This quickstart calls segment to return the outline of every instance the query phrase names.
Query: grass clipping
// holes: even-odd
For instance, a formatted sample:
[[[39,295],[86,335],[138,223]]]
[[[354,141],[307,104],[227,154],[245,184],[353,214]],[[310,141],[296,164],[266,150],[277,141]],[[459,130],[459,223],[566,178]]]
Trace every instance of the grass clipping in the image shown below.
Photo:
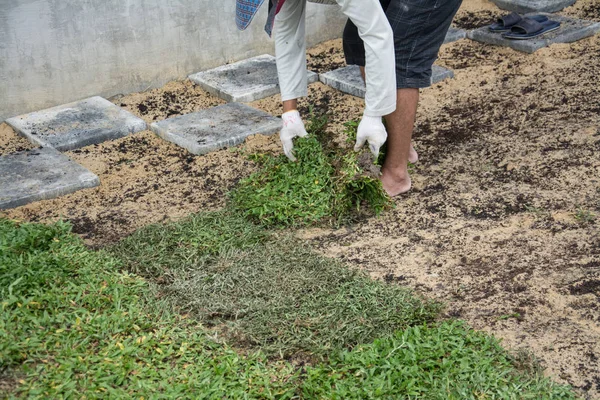
[[[377,215],[392,206],[392,201],[383,188],[379,178],[380,168],[372,162],[372,156],[368,150],[357,152],[341,147],[333,147],[326,131],[327,121],[325,117],[317,118],[313,116],[307,125],[308,137],[295,139],[294,151],[298,161],[292,163],[283,155],[258,154],[251,157],[260,164],[260,170],[247,178],[242,180],[232,194],[232,202],[234,207],[252,220],[263,225],[303,226],[324,223],[336,225],[364,214]],[[356,136],[357,123],[353,121],[346,124],[346,132],[348,143],[353,143]]]

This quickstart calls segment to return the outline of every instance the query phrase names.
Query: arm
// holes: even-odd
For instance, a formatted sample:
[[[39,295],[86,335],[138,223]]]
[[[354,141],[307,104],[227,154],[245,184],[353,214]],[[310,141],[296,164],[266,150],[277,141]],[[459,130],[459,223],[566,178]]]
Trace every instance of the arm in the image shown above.
[[[307,77],[306,54],[305,25],[306,0],[286,0],[282,8],[275,18],[275,48],[277,60],[277,67],[281,92],[282,101],[284,102],[284,112],[290,111],[296,109],[296,98],[307,96]]]
[[[396,89],[394,39],[392,29],[378,0],[336,0],[341,7],[343,13],[357,26],[359,35],[364,42],[366,62],[366,91],[365,100],[366,106],[363,117],[358,127],[355,151],[359,151],[366,141],[376,161],[380,148],[387,141],[387,133],[381,117],[393,113],[396,108]]]
[[[284,112],[282,116],[283,127],[280,132],[280,137],[285,155],[292,161],[296,160],[293,154],[293,138],[298,137],[303,137],[307,135],[304,124],[297,110],[297,98],[307,96],[306,42],[305,37],[305,20],[306,0],[285,0],[283,7],[275,18],[275,47],[280,88]]]
[[[367,79],[366,108],[357,133],[356,151],[367,141],[375,157],[388,137],[380,118],[396,110],[395,65],[394,45],[392,30],[378,0],[336,0],[341,7],[344,14],[354,22],[365,45]],[[305,22],[306,0],[286,0],[283,7],[275,19],[275,43],[278,73],[284,110],[282,117],[284,124],[280,136],[286,156],[294,161],[292,138],[307,135],[304,125],[297,111],[297,98],[307,96],[306,46],[305,35]]]
[[[336,0],[341,7],[343,13],[357,26],[359,33],[365,44],[366,68],[366,77],[365,116],[380,117],[392,113],[396,107],[396,89],[394,84],[395,80],[395,66],[394,43],[392,30],[378,0]],[[283,7],[275,19],[275,44],[278,71],[282,100],[284,104],[284,112],[296,109],[296,99],[307,95],[306,51],[305,26],[306,0],[286,0]]]
[[[366,93],[365,100],[366,106],[364,114],[370,117],[380,117],[392,113],[396,108],[396,89],[394,41],[392,29],[378,0],[337,0],[344,14],[357,26],[360,37],[364,41],[366,61]]]

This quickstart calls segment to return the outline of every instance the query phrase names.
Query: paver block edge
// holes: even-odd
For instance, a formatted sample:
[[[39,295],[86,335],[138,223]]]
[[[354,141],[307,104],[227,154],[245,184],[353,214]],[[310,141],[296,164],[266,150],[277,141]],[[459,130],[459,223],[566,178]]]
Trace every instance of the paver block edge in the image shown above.
[[[150,129],[158,136],[187,150],[191,153],[197,155],[202,155],[227,147],[239,145],[245,141],[247,137],[256,134],[271,135],[277,132],[281,129],[281,120],[268,114],[241,103],[230,103],[201,111],[172,118],[151,124]],[[183,135],[179,135],[170,131],[171,125],[179,120],[189,119],[204,114],[215,109],[223,109],[225,108],[233,108],[233,111],[246,112],[255,112],[263,114],[265,117],[269,117],[261,127],[260,131],[250,133],[244,132],[238,133],[220,140],[215,141],[211,143],[199,143],[192,138],[187,138]]]
[[[450,27],[446,35],[444,40],[444,44],[446,44],[454,42],[463,39],[467,37],[467,31],[463,29],[452,27]]]
[[[556,31],[556,36],[548,38],[538,38],[527,40],[515,40],[505,39],[498,33],[493,33],[488,30],[487,26],[476,29],[467,33],[468,38],[479,42],[507,47],[530,54],[540,49],[553,44],[564,43],[570,43],[581,40],[594,35],[600,32],[600,22],[595,22],[541,12],[542,13],[533,13],[525,14],[525,16],[535,14],[545,15],[560,22],[570,22],[589,23],[588,25],[582,26],[577,30],[569,32]],[[554,33],[550,31],[550,36]]]
[[[38,201],[51,199],[63,196],[83,189],[96,187],[100,185],[100,181],[99,177],[79,164],[69,158],[55,149],[46,147],[38,149],[28,150],[2,156],[0,158],[18,157],[22,155],[31,154],[37,152],[46,157],[57,157],[51,165],[55,168],[59,168],[63,165],[71,170],[74,174],[72,182],[63,184],[59,187],[53,187],[41,190],[36,193],[26,194],[18,198],[4,197],[0,194],[0,209],[11,209]]]
[[[349,65],[333,71],[329,71],[319,75],[319,78],[322,83],[348,94],[358,97],[364,98],[366,90],[365,86],[360,77],[360,73],[357,65]],[[450,79],[454,78],[454,71],[437,65],[433,65],[432,78],[431,84],[433,85],[446,79]],[[339,76],[340,74],[344,75],[345,74],[350,76],[349,79],[344,80]]]
[[[501,9],[519,13],[540,12],[556,12],[561,10],[574,4],[576,0],[491,0]]]
[[[34,144],[44,147],[56,148],[60,151],[66,151],[92,144],[100,143],[109,140],[115,139],[147,129],[147,124],[140,118],[125,110],[100,96],[93,96],[88,98],[42,110],[32,112],[7,119],[5,122],[14,129],[17,134],[25,138]],[[60,145],[56,145],[31,131],[27,118],[39,118],[46,114],[50,119],[54,115],[79,107],[82,103],[86,103],[104,110],[115,115],[116,117],[127,121],[127,131],[125,135],[121,133],[113,135],[105,135],[99,138],[99,141],[68,141]],[[43,134],[40,136],[47,136]]]

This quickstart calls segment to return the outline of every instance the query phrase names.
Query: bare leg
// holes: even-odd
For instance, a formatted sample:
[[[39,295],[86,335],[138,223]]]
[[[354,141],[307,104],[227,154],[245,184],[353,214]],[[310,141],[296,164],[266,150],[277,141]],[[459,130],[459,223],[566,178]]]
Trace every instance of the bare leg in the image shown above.
[[[411,181],[408,171],[408,166],[412,135],[419,98],[419,89],[398,89],[397,94],[397,107],[395,112],[386,117],[388,133],[388,142],[386,159],[382,169],[382,175],[381,179],[385,190],[390,196],[394,196],[408,192],[411,188]]]
[[[418,154],[414,148],[414,147],[411,141],[410,145],[408,157],[408,161],[413,164],[417,162],[418,162]],[[361,75],[364,82],[366,82],[365,67],[360,66],[360,69]],[[389,123],[387,116],[385,120]],[[397,104],[400,105],[399,101]],[[411,127],[411,131],[412,133],[412,129]],[[398,94],[400,93],[399,91]]]

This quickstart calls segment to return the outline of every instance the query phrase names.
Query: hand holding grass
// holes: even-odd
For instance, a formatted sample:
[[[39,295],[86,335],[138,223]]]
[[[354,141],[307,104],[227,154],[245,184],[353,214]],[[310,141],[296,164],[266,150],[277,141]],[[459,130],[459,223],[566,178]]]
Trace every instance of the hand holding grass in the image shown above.
[[[359,151],[367,141],[369,144],[369,148],[373,154],[374,160],[378,159],[380,149],[387,140],[387,132],[381,117],[375,117],[364,115],[358,127],[356,140],[356,144],[354,148],[355,151]]]
[[[298,111],[296,109],[282,114],[283,126],[280,132],[280,137],[283,147],[285,155],[292,161],[297,161],[293,153],[293,139],[296,137],[304,137],[308,134]]]

